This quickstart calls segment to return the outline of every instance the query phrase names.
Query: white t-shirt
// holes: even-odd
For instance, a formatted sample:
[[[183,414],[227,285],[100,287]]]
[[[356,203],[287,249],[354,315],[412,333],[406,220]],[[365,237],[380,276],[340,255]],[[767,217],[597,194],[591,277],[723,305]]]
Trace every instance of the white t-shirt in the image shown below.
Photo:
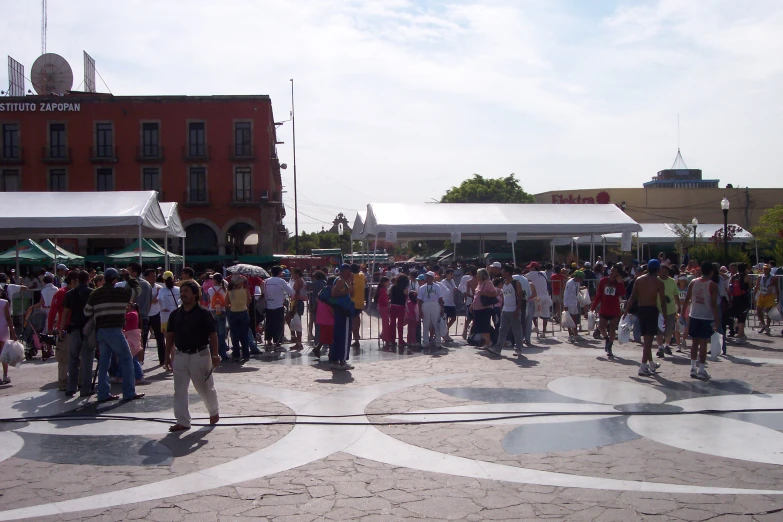
[[[420,285],[417,296],[419,301],[423,303],[434,302],[438,302],[442,297],[442,293],[443,291],[441,285],[437,283],[425,284]]]
[[[455,307],[454,296],[456,289],[455,282],[452,280],[445,279],[439,282],[442,291],[441,295],[445,306],[450,307]]]
[[[459,286],[459,290],[464,294],[466,294],[468,290],[468,283],[472,278],[471,274],[466,274],[461,278]]]
[[[153,303],[151,298],[150,303],[151,301],[149,316],[154,316],[160,314],[161,310],[160,301]],[[159,284],[155,283],[157,284],[152,285],[152,294],[151,292],[152,297],[159,300],[160,298],[160,292],[163,287]]]
[[[41,295],[44,301],[44,307],[48,308],[51,306],[53,295],[59,290],[52,283],[48,283],[41,291]]]
[[[180,304],[180,288],[176,286],[170,289],[164,286],[161,289],[159,293],[159,304],[161,308],[161,322],[166,323],[171,313],[177,309]]]
[[[265,281],[264,293],[266,300],[266,309],[277,309],[284,306],[285,298],[286,295],[291,296],[294,294],[293,288],[283,279],[276,277],[271,277]]]
[[[536,287],[537,296],[538,298],[546,300],[549,296],[546,276],[545,276],[543,272],[535,271],[531,271],[525,276],[532,286]]]
[[[532,296],[532,290],[529,282],[523,275],[517,274],[512,276],[512,279],[519,282],[526,299],[529,300],[533,299]]]
[[[504,282],[502,287],[503,297],[503,303],[502,312],[514,312],[517,310],[516,297],[516,292],[515,288],[516,282],[512,278],[512,283]]]

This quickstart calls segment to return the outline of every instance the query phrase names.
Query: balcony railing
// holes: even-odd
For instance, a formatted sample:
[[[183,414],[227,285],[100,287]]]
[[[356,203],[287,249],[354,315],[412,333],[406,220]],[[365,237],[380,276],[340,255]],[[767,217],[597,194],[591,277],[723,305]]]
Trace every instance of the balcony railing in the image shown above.
[[[7,165],[19,165],[24,163],[24,149],[20,146],[6,146],[0,149],[0,164]]]
[[[112,146],[101,146],[97,147],[90,147],[90,160],[94,163],[116,163],[118,160],[116,147]]]
[[[136,147],[136,158],[138,162],[163,162],[165,159],[165,151],[164,147],[157,145],[142,145]]]
[[[210,204],[211,197],[211,193],[209,191],[197,189],[191,189],[184,192],[183,199],[184,204],[189,205],[200,205],[205,206]]]
[[[51,146],[49,147],[43,147],[42,152],[42,161],[46,163],[69,163],[72,161],[71,148],[64,146]]]
[[[188,145],[182,147],[182,155],[183,161],[194,162],[209,161],[211,157],[211,146],[198,146]]]
[[[267,190],[233,189],[230,193],[231,203],[236,206],[255,205],[270,203],[274,203],[274,193]]]
[[[229,146],[229,161],[252,161],[256,159],[256,146],[249,144],[234,144]]]

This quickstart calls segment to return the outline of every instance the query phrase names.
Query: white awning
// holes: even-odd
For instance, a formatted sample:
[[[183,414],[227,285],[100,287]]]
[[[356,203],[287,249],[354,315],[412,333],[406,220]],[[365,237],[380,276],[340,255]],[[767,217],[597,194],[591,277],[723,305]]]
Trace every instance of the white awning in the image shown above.
[[[669,223],[641,223],[642,230],[638,233],[639,241],[654,244],[671,244],[676,243],[679,237],[675,231],[677,225]],[[724,224],[703,224],[697,225],[697,241],[709,241],[718,230],[722,232]],[[589,245],[592,241],[588,235],[577,237],[562,237],[553,239],[552,244],[556,246],[568,245],[574,242],[578,245]],[[735,224],[728,224],[737,231],[730,243],[741,243],[752,242],[755,238],[750,232]],[[605,238],[607,244],[621,244],[621,234],[594,235],[595,244],[601,244]]]
[[[54,237],[61,236],[125,237],[130,238],[137,237],[141,225],[143,237],[164,237],[170,229],[154,191],[133,192],[23,192],[7,193],[0,218],[0,236],[7,238],[38,236]]]
[[[186,237],[186,233],[183,227],[178,211],[178,203],[174,202],[163,202],[159,203],[168,227],[168,235],[171,237]]]
[[[453,233],[460,233],[463,239],[506,239],[508,233],[517,233],[518,239],[634,232],[642,230],[638,224],[615,205],[609,204],[562,205],[558,204],[455,204],[451,203],[407,204],[374,203],[368,205],[362,237],[374,237],[392,232],[401,240],[447,238]]]

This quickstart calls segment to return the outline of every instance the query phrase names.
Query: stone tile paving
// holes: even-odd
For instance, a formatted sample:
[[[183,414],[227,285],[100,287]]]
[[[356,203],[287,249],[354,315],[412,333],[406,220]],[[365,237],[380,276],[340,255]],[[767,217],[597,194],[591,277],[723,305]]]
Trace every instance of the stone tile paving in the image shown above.
[[[284,472],[195,493],[105,508],[64,513],[36,520],[150,520],[161,521],[405,519],[474,520],[783,520],[783,495],[691,494],[620,491],[521,484],[436,473],[382,463],[340,452]],[[491,359],[459,344],[440,357],[379,354],[375,341],[365,341],[351,374],[333,374],[305,356],[276,362],[254,360],[242,368],[230,364],[216,371],[216,383],[292,390],[322,396],[325,405],[335,392],[418,377],[445,375],[457,378],[412,386],[385,394],[369,403],[366,413],[408,412],[474,404],[477,411],[492,411],[494,405],[518,399],[518,390],[546,391],[549,383],[559,378],[581,376],[666,390],[668,403],[683,394],[698,397],[721,392],[693,387],[686,360],[663,361],[659,378],[637,378],[638,344],[617,348],[619,361],[605,361],[600,343],[577,348],[561,343],[560,337],[529,353],[522,363],[510,357]],[[26,449],[0,463],[0,520],[6,510],[95,495],[181,476],[240,458],[274,444],[292,432],[289,425],[194,429],[184,435],[92,435],[24,434]],[[376,427],[395,439],[440,453],[523,468],[591,477],[732,488],[783,489],[783,468],[775,464],[722,457],[681,449],[640,437],[597,447],[534,453],[509,454],[502,441],[518,426],[457,423],[417,426],[390,426],[391,418],[371,416]],[[746,382],[755,394],[781,394],[783,379],[778,364],[753,362],[752,358],[783,360],[783,341],[778,337],[751,337],[751,343],[743,347],[728,346],[730,357],[707,364],[715,382]],[[11,374],[13,386],[0,387],[0,402],[29,391],[56,394],[51,383],[57,369],[53,362],[25,364]],[[221,415],[290,415],[292,410],[276,400],[231,389],[220,389]],[[152,383],[144,388],[161,417],[170,417],[172,381],[158,369],[147,370]],[[98,461],[104,451],[105,465],[85,464],[84,445],[94,444]],[[576,422],[548,426],[556,431],[580,429]],[[2,432],[21,429],[21,424],[1,423]],[[204,415],[197,397],[193,398],[192,413]],[[151,449],[159,444],[166,448],[156,453]]]

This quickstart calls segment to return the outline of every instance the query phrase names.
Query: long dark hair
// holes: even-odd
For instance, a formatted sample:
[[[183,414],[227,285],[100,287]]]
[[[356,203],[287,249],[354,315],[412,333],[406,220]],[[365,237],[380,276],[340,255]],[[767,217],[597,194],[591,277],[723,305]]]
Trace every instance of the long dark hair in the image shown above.
[[[404,274],[400,274],[397,278],[396,281],[395,286],[401,289],[402,290],[404,290],[410,286],[410,280],[408,276]]]

